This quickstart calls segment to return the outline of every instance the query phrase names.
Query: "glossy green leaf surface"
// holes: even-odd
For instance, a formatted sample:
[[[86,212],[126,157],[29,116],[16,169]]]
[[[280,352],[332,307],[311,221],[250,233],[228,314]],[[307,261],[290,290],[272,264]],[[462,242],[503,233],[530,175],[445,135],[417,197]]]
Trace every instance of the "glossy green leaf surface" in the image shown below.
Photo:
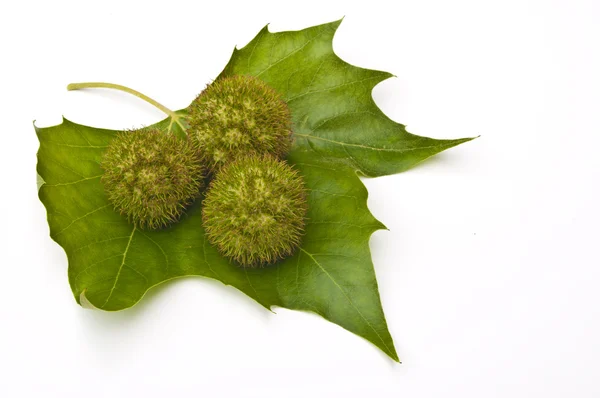
[[[80,125],[66,120],[61,125],[36,129],[40,144],[38,155],[38,173],[44,181],[39,190],[39,197],[46,207],[51,237],[63,247],[68,256],[70,285],[77,301],[85,301],[102,310],[120,310],[135,305],[151,287],[170,279],[191,275],[210,277],[237,288],[267,308],[274,306],[314,312],[373,343],[394,360],[399,360],[383,314],[369,248],[370,234],[384,226],[372,216],[366,205],[367,193],[356,172],[374,176],[403,171],[435,153],[468,140],[436,140],[411,135],[400,125],[388,119],[372,102],[371,89],[390,74],[357,68],[342,61],[332,51],[332,39],[339,21],[295,32],[269,33],[266,28],[243,49],[235,51],[222,75],[249,74],[260,77],[281,93],[289,104],[293,116],[295,141],[288,160],[303,176],[309,192],[309,208],[306,232],[300,249],[295,255],[275,266],[259,269],[243,269],[221,257],[205,238],[201,220],[201,200],[195,203],[179,223],[167,229],[156,231],[143,231],[130,224],[114,210],[106,198],[100,179],[102,172],[100,162],[103,153],[117,132]],[[181,110],[177,121],[166,119],[155,125],[167,132],[185,134],[185,110]]]
[[[235,50],[222,75],[245,74],[259,77],[280,92],[292,110],[296,151],[313,151],[325,157],[339,159],[365,176],[375,177],[401,172],[442,151],[472,139],[440,140],[408,134],[404,126],[389,119],[374,103],[371,92],[378,83],[392,76],[390,73],[360,68],[346,63],[333,52],[332,41],[341,20],[299,31],[270,33],[266,26],[250,43],[240,50]]]

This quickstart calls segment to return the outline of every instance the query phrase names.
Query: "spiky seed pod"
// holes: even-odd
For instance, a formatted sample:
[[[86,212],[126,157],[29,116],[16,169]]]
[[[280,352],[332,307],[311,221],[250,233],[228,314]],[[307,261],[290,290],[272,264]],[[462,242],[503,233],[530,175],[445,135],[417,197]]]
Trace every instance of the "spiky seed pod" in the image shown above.
[[[232,76],[214,81],[193,101],[189,109],[190,133],[197,138],[203,157],[203,163],[207,165],[210,172],[216,172],[226,163],[242,155],[251,154],[270,154],[283,159],[291,147],[291,115],[288,107],[276,91],[257,78],[248,76]]]
[[[200,161],[197,144],[189,138],[183,139],[152,128],[121,132],[112,141],[104,155],[101,165],[104,170],[101,180],[108,198],[115,208],[131,222],[143,229],[157,229],[177,221],[189,204],[200,195],[200,190],[204,183],[205,171]]]
[[[252,155],[232,161],[222,168],[210,185],[203,203],[203,223],[209,242],[213,244],[222,255],[234,260],[244,267],[257,267],[272,263],[291,255],[299,247],[304,230],[307,207],[306,191],[303,180],[296,170],[285,162],[268,155]]]

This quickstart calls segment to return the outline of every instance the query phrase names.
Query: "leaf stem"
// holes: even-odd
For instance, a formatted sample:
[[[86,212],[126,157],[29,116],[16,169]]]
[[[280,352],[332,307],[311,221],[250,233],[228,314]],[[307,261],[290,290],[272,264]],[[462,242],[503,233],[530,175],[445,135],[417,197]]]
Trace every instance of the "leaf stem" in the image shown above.
[[[147,96],[137,91],[127,87],[121,85],[109,83],[99,82],[88,82],[84,83],[72,83],[67,86],[68,91],[91,88],[104,88],[113,89],[129,93],[151,104],[162,111],[169,116],[175,121],[179,120],[179,116],[173,111],[158,102]]]

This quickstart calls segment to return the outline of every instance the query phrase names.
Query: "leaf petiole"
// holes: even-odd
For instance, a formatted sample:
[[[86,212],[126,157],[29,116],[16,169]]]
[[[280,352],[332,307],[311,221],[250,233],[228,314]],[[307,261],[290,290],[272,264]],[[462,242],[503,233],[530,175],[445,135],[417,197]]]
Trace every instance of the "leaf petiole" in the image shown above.
[[[86,82],[84,83],[72,83],[67,86],[67,90],[71,91],[90,88],[104,88],[113,89],[129,93],[151,104],[169,116],[173,123],[177,123],[185,132],[185,128],[180,120],[181,116],[153,99],[135,90],[122,85],[102,82]]]

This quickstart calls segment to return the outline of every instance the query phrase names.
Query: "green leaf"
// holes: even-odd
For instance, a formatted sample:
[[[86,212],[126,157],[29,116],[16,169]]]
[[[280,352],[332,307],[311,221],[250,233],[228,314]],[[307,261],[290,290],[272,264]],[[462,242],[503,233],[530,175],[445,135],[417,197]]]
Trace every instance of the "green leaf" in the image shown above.
[[[241,50],[235,50],[222,75],[245,74],[259,77],[281,93],[292,110],[296,151],[313,151],[325,157],[339,159],[366,176],[374,177],[401,172],[442,151],[472,139],[437,140],[408,133],[404,126],[389,119],[374,103],[371,92],[378,83],[393,76],[389,73],[361,68],[348,64],[333,53],[332,40],[341,20],[299,31],[270,33],[267,26],[247,45]]]
[[[294,153],[289,159],[304,176],[309,193],[309,208],[306,233],[301,250],[294,256],[274,267],[252,270],[244,269],[230,263],[222,257],[207,243],[202,226],[199,203],[193,206],[182,221],[171,228],[158,231],[143,231],[135,228],[112,209],[104,194],[100,178],[102,171],[99,164],[103,151],[117,132],[78,125],[65,119],[61,125],[36,129],[40,143],[38,172],[45,181],[38,193],[47,210],[51,237],[65,249],[69,260],[69,280],[76,299],[80,302],[82,294],[95,307],[106,310],[119,310],[135,305],[150,287],[176,277],[195,275],[210,277],[237,288],[267,308],[274,305],[294,309],[313,311],[372,342],[397,361],[397,356],[382,311],[368,245],[370,233],[385,227],[371,215],[366,206],[367,192],[355,173],[343,166],[324,161],[317,155],[309,156],[304,152]]]
[[[295,144],[288,161],[300,170],[309,191],[309,208],[306,232],[300,251],[276,266],[260,269],[244,269],[228,262],[206,240],[202,226],[199,200],[177,225],[161,231],[143,231],[136,228],[115,212],[105,197],[100,179],[100,159],[117,131],[88,127],[65,120],[60,125],[36,129],[40,144],[38,155],[38,173],[42,183],[38,195],[46,208],[51,237],[65,249],[69,262],[69,281],[77,302],[110,311],[127,308],[137,303],[151,287],[174,278],[193,275],[213,278],[238,289],[268,309],[274,306],[314,312],[371,342],[397,362],[398,358],[384,317],[369,249],[370,234],[384,226],[372,216],[366,205],[367,192],[355,171],[372,176],[402,171],[440,151],[468,140],[435,140],[412,135],[381,113],[371,98],[372,87],[390,74],[353,67],[337,58],[332,50],[331,42],[339,21],[295,32],[269,33],[266,28],[243,49],[235,51],[222,76],[237,73],[259,76],[284,95],[290,106],[294,120]],[[168,132],[185,134],[185,109],[154,125]]]

